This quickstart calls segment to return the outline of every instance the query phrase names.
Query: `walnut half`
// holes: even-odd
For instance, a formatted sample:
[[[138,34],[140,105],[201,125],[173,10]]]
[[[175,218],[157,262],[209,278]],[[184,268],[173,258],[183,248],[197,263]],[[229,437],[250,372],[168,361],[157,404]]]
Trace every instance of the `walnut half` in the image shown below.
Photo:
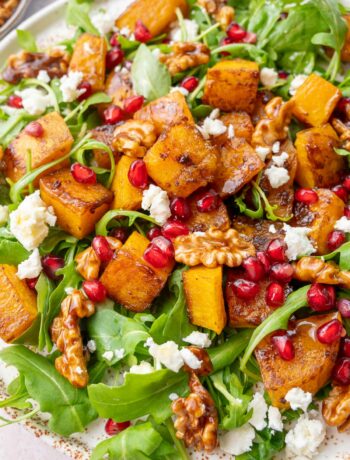
[[[298,262],[294,263],[294,278],[306,282],[314,282],[335,285],[340,285],[345,288],[350,288],[350,271],[341,271],[338,266],[331,262],[326,262],[319,258],[308,256],[306,256],[301,258]]]
[[[334,386],[327,398],[323,401],[322,410],[322,414],[325,420],[328,425],[338,427],[338,431],[342,432],[350,429],[350,386]]]
[[[188,69],[194,67],[204,64],[208,64],[210,57],[210,52],[209,48],[205,45],[201,43],[189,42],[177,42],[173,44],[172,49],[173,51],[169,54],[164,54],[159,57],[160,61],[164,63],[168,68],[171,75],[175,75]]]
[[[136,120],[129,120],[122,125],[117,126],[114,132],[113,146],[115,150],[131,157],[143,157],[147,151],[157,141],[156,132],[154,124],[148,121]]]

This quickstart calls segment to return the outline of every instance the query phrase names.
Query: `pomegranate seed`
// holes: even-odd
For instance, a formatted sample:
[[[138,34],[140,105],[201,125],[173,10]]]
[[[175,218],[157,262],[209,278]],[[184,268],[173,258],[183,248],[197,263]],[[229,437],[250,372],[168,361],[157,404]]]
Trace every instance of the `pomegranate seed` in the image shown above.
[[[345,202],[347,202],[348,198],[348,193],[347,189],[343,186],[341,185],[337,185],[331,189],[337,196]]]
[[[197,208],[199,212],[210,212],[215,210],[219,207],[220,203],[220,199],[218,194],[212,189],[210,189],[210,190],[202,192],[198,197],[196,203]]]
[[[163,268],[168,265],[172,260],[174,256],[174,249],[171,241],[163,236],[159,236],[154,238],[147,248],[145,252],[143,257],[149,264],[156,268]]]
[[[123,111],[120,107],[115,105],[110,105],[103,113],[103,117],[106,124],[112,125],[117,123],[123,120],[124,116],[124,112]]]
[[[349,385],[350,383],[350,358],[346,357],[339,359],[333,369],[333,378],[336,382],[337,383],[341,385]]]
[[[232,283],[233,289],[236,295],[240,298],[244,300],[250,300],[254,299],[259,292],[260,288],[258,284],[252,281],[241,279],[237,279]]]
[[[177,221],[173,221],[169,220],[163,225],[162,230],[162,235],[168,239],[172,239],[182,235],[188,235],[189,233],[189,229],[184,223]]]
[[[93,91],[92,85],[88,82],[87,81],[83,81],[78,87],[79,91],[80,90],[84,89],[85,91],[78,97],[78,101],[81,102],[87,99],[92,95]]]
[[[123,61],[124,57],[124,53],[119,47],[115,47],[108,51],[106,57],[106,69],[109,71],[113,70],[113,69]]]
[[[260,281],[265,275],[265,268],[262,262],[256,257],[251,256],[249,257],[243,261],[242,267],[245,269],[246,273],[248,279],[252,281]]]
[[[240,42],[246,37],[247,33],[240,25],[236,23],[232,23],[228,28],[226,32],[227,32],[227,36],[235,43]]]
[[[23,108],[23,101],[21,97],[16,95],[10,95],[7,101],[7,105],[10,107],[19,109]]]
[[[342,317],[346,318],[350,318],[350,300],[344,298],[337,300],[337,307]]]
[[[232,44],[233,42],[229,37],[225,37],[225,38],[221,40],[220,45],[222,46],[226,46]],[[226,51],[223,51],[219,54],[222,56],[230,56],[230,52]]]
[[[61,276],[56,274],[57,270],[63,268],[65,264],[64,259],[58,256],[54,255],[47,255],[42,258],[42,265],[44,273],[51,279],[53,280],[57,280],[61,279]]]
[[[136,22],[134,34],[137,41],[144,43],[148,41],[152,38],[152,35],[149,30],[143,23],[140,19]]]
[[[349,220],[350,218],[350,205],[346,205],[344,209],[344,216],[348,218]]]
[[[347,109],[350,103],[350,98],[342,97],[339,101],[337,105],[336,110],[345,114],[346,114]]]
[[[285,301],[285,298],[284,287],[280,284],[276,282],[273,282],[268,285],[266,292],[265,298],[267,305],[274,307],[279,307],[283,305]]]
[[[261,251],[257,252],[257,257],[263,265],[266,273],[270,270],[270,265],[271,267],[270,261],[268,257],[265,252]]]
[[[104,236],[95,236],[92,242],[92,246],[96,254],[101,261],[107,263],[112,259],[114,255],[114,251],[113,250],[110,246],[107,240]]]
[[[290,361],[294,359],[295,355],[295,351],[293,343],[290,337],[288,337],[287,333],[278,333],[273,336],[272,335],[271,341],[272,343],[275,347],[279,355],[282,359],[286,361]]]
[[[254,44],[257,42],[257,35],[255,33],[249,32],[247,31],[245,36],[242,41],[243,43]]]
[[[279,71],[278,73],[278,77],[281,79],[287,79],[289,77],[289,73],[285,71],[281,70],[283,71]]]
[[[35,278],[27,279],[26,278],[26,283],[28,287],[32,290],[36,290],[35,289],[38,279],[38,277]]]
[[[295,191],[295,200],[304,204],[308,205],[316,203],[318,200],[318,194],[314,190],[307,188],[301,188]]]
[[[105,286],[98,280],[94,280],[92,281],[84,281],[82,286],[84,291],[90,300],[94,302],[102,302],[106,299],[107,293]]]
[[[308,304],[311,309],[315,311],[326,311],[334,308],[335,304],[335,290],[333,286],[320,284],[321,283],[313,283],[309,289],[307,295]]]
[[[184,221],[190,218],[191,214],[190,206],[185,198],[175,198],[171,201],[170,208],[172,213],[172,217],[175,219],[180,220],[184,220]]]
[[[119,33],[114,33],[110,39],[110,44],[114,49],[114,47],[118,47],[120,46],[119,39]]]
[[[271,271],[271,276],[278,281],[285,283],[289,283],[292,279],[294,272],[293,266],[291,264],[287,263],[280,263],[272,266]]]
[[[335,230],[331,232],[330,232],[327,239],[327,245],[329,250],[332,251],[336,250],[338,248],[343,244],[344,244],[346,240],[346,236],[344,232],[339,230]]]
[[[273,239],[269,244],[267,248],[267,254],[270,259],[275,262],[285,262],[286,260],[285,245],[283,241],[279,239]]]
[[[124,111],[129,114],[133,114],[139,110],[140,110],[144,102],[144,96],[132,96],[125,99],[124,104]]]
[[[110,236],[119,240],[123,243],[126,241],[129,235],[129,231],[125,228],[123,227],[119,227],[111,230],[109,234]]]
[[[340,354],[345,357],[350,357],[350,337],[346,337],[341,340]]]
[[[188,92],[193,92],[197,87],[199,83],[199,79],[193,76],[188,76],[190,77],[186,77],[181,83],[181,87],[185,88]]]
[[[350,192],[350,175],[346,176],[344,180],[342,185],[345,187],[348,192]]]
[[[124,422],[116,422],[109,418],[105,425],[105,429],[106,433],[110,436],[113,436],[117,434],[131,426],[131,422],[128,421]]]
[[[34,122],[29,123],[24,130],[25,133],[33,137],[38,138],[42,137],[44,133],[44,129],[40,123],[35,121],[32,121]]]
[[[162,234],[162,230],[158,227],[154,226],[149,230],[147,234],[147,238],[151,241],[155,238],[161,236]]]
[[[316,334],[319,341],[324,344],[330,344],[340,339],[342,335],[343,329],[341,322],[338,319],[334,319],[324,324],[318,328]]]
[[[145,162],[142,160],[135,160],[130,166],[129,172],[128,173],[128,177],[129,181],[133,186],[141,189],[145,189],[148,185],[149,181],[148,175]]]
[[[86,166],[76,162],[71,167],[71,173],[73,177],[76,182],[84,184],[93,185],[97,183],[97,179],[96,174],[92,169]]]

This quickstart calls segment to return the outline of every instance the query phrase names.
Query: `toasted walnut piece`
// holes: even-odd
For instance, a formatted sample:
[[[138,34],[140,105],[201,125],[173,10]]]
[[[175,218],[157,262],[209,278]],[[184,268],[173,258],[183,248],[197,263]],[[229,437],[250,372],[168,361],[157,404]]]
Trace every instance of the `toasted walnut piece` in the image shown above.
[[[218,4],[218,0],[197,0],[197,4],[203,8],[210,14],[212,14],[216,12],[218,7],[217,2]]]
[[[176,434],[177,438],[184,440],[187,447],[192,447],[198,450],[203,450],[210,452],[217,447],[218,443],[217,435],[218,431],[218,415],[215,407],[214,402],[209,393],[201,384],[197,376],[193,372],[190,377],[189,385],[191,392],[187,398],[179,398],[172,403],[172,410],[177,417],[174,425],[177,431]]]
[[[342,148],[347,149],[345,150],[350,150],[350,128],[340,120],[335,118],[334,118],[331,123],[332,123],[333,127],[339,136],[340,138]]]
[[[294,265],[294,278],[304,282],[314,282],[335,285],[340,285],[345,288],[350,288],[350,271],[343,271],[335,264],[331,262],[326,262],[313,256],[305,256],[292,265]]]
[[[186,70],[193,67],[208,63],[210,58],[210,52],[209,48],[205,45],[201,43],[187,42],[177,42],[173,44],[173,50],[171,54],[160,55],[159,59],[167,66],[171,75],[174,75],[178,73]]]
[[[235,15],[235,11],[233,7],[227,6],[225,4],[225,6],[220,7],[215,16],[216,21],[220,24],[222,30],[226,31],[226,30],[234,19]]]
[[[148,121],[136,120],[130,120],[125,123],[117,127],[114,132],[113,147],[116,151],[121,152],[130,157],[143,157],[149,148],[153,146],[157,139],[156,132],[154,124]]]
[[[251,243],[242,238],[236,230],[232,229],[225,231],[221,231],[213,227],[205,232],[198,232],[183,236],[178,237],[174,240],[175,256],[176,261],[189,266],[194,266],[202,264],[209,268],[213,268],[219,265],[226,265],[230,267],[235,267],[240,266],[245,258],[255,255],[255,248]]]
[[[95,312],[95,307],[93,303],[85,298],[82,292],[78,290],[74,290],[72,294],[68,295],[62,302],[60,315],[54,319],[51,329],[51,336],[53,341],[62,355],[55,360],[55,366],[59,373],[69,380],[71,384],[78,388],[82,388],[86,386],[88,382],[88,375],[86,361],[83,352],[83,344],[80,331],[79,319],[89,317]]]
[[[194,373],[197,375],[203,376],[208,375],[213,371],[213,366],[208,353],[205,349],[195,346],[187,346],[189,347],[185,347],[190,350],[198,359],[198,360],[202,361],[201,367],[197,369],[193,369],[187,365],[185,364],[183,368],[184,372]]]
[[[284,102],[281,97],[276,97],[270,100],[265,107],[265,112],[267,117],[259,121],[252,136],[252,145],[255,147],[259,146],[266,147],[270,147],[277,141],[281,141],[286,139],[288,134],[288,127],[291,121],[294,102],[291,100],[287,102]]]
[[[91,246],[85,250],[77,255],[75,259],[76,263],[77,263],[76,268],[78,272],[84,279],[89,281],[94,280],[98,278],[101,264],[100,260]]]
[[[342,432],[350,429],[350,386],[348,385],[346,386],[334,386],[328,396],[323,402],[322,409],[322,414],[325,420],[328,425],[338,427],[338,431]]]

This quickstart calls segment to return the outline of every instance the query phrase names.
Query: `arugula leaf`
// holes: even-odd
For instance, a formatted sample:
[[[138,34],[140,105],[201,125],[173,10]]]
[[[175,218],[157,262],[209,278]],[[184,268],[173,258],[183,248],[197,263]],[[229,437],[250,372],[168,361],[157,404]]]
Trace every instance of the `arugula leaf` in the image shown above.
[[[253,330],[249,329],[244,329],[233,335],[221,344],[216,347],[213,347],[207,350],[213,365],[214,372],[220,370],[229,365],[233,363],[238,357],[246,348],[252,335]]]
[[[338,258],[338,264],[340,269],[343,270],[350,270],[350,242],[347,242],[334,251],[324,256],[323,257],[325,261],[330,260],[336,258]]]
[[[59,244],[63,242],[72,245],[77,244],[78,240],[58,227],[50,227],[49,231],[49,235],[48,235],[40,246],[40,254],[48,254],[54,251],[54,250]]]
[[[128,217],[129,220],[128,225],[129,227],[135,224],[136,219],[140,218],[152,223],[156,224],[154,219],[148,215],[137,211],[117,210],[111,210],[105,214],[101,220],[96,224],[96,234],[106,236],[108,235],[108,230],[107,228],[110,222],[118,216]]]
[[[29,52],[34,53],[38,51],[35,38],[34,37],[30,31],[20,30],[22,29],[18,29],[16,30],[17,36],[17,41],[21,48]]]
[[[283,432],[273,431],[267,428],[257,433],[254,441],[252,449],[248,452],[235,457],[236,460],[271,460],[275,458],[276,454],[284,449],[285,445],[285,433]]]
[[[157,58],[152,53],[144,43],[138,49],[133,62],[131,73],[133,83],[136,93],[144,96],[149,101],[151,101],[168,94],[171,87],[171,77],[169,72],[165,65],[159,62]]]
[[[36,284],[35,288],[37,292],[37,303],[38,313],[40,316],[40,326],[38,340],[38,350],[43,350],[46,346],[49,350],[51,346],[51,337],[48,329],[45,325],[45,320],[47,312],[49,306],[49,302],[50,296],[54,289],[54,285],[52,281],[46,276],[42,273],[39,278]]]
[[[0,402],[0,408],[9,407],[19,409],[28,409],[32,405],[27,401],[30,397],[25,386],[24,376],[20,374],[20,375],[13,380],[8,386],[7,390],[9,397],[1,401]]]
[[[254,186],[251,190],[252,192],[252,201],[256,209],[249,209],[246,204],[244,200],[247,193],[250,187],[246,187],[239,196],[235,198],[235,202],[239,208],[240,213],[242,213],[251,218],[256,219],[262,218],[264,214],[264,211],[261,200],[260,195]]]
[[[72,386],[64,377],[60,375],[51,361],[46,358],[33,352],[21,345],[13,345],[0,351],[0,357],[6,364],[15,366],[20,373],[24,376],[25,386],[31,398],[38,402],[41,412],[48,412],[51,416],[49,422],[49,428],[56,433],[66,436],[76,432],[82,432],[87,425],[98,416],[90,403],[85,390],[79,389]]]
[[[91,6],[93,0],[69,0],[67,7],[66,14],[66,20],[67,24],[78,27],[82,29],[86,32],[96,35],[100,35],[98,30],[94,26],[89,16],[89,13]]]
[[[142,375],[138,374],[126,374],[124,384],[116,387],[110,387],[104,384],[90,385],[88,389],[89,398],[91,403],[101,417],[115,419],[121,422],[131,420],[151,414],[158,423],[167,419],[171,414],[169,395],[173,392],[183,396],[188,390],[188,376],[183,372],[176,373],[165,369]]]
[[[0,239],[0,263],[3,264],[18,265],[22,262],[29,258],[30,252],[25,249],[20,243],[16,241],[12,241],[8,239]]]

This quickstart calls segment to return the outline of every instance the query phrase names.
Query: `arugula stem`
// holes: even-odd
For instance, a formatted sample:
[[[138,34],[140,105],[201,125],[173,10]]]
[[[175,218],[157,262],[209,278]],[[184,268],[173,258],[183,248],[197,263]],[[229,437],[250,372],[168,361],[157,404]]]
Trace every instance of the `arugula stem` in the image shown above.
[[[185,447],[182,441],[177,438],[173,424],[173,422],[171,418],[170,418],[165,421],[165,424],[178,451],[180,455],[179,459],[184,460],[190,460],[190,458],[186,448]]]
[[[216,29],[220,27],[220,25],[219,23],[215,23],[215,24],[210,27],[209,27],[194,39],[193,41],[199,41],[203,39],[205,37],[210,33]]]
[[[194,101],[202,89],[204,88],[206,80],[206,74],[201,80],[198,85],[196,89],[194,90],[189,98],[189,101],[192,102]]]
[[[184,18],[181,10],[179,9],[181,8],[176,8],[176,14],[181,30],[181,40],[182,42],[186,42],[188,38],[188,35],[184,20]]]
[[[52,102],[54,108],[56,112],[60,113],[60,110],[58,102],[55,94],[51,87],[49,85],[34,78],[30,79],[28,79],[23,81],[23,85],[24,87],[29,86],[38,86],[44,88],[51,97]]]
[[[40,410],[41,409],[37,408],[32,411],[28,413],[16,418],[12,420],[8,419],[5,418],[0,416],[0,420],[4,422],[6,422],[0,425],[0,428],[13,424],[18,423],[31,418],[37,414]]]

